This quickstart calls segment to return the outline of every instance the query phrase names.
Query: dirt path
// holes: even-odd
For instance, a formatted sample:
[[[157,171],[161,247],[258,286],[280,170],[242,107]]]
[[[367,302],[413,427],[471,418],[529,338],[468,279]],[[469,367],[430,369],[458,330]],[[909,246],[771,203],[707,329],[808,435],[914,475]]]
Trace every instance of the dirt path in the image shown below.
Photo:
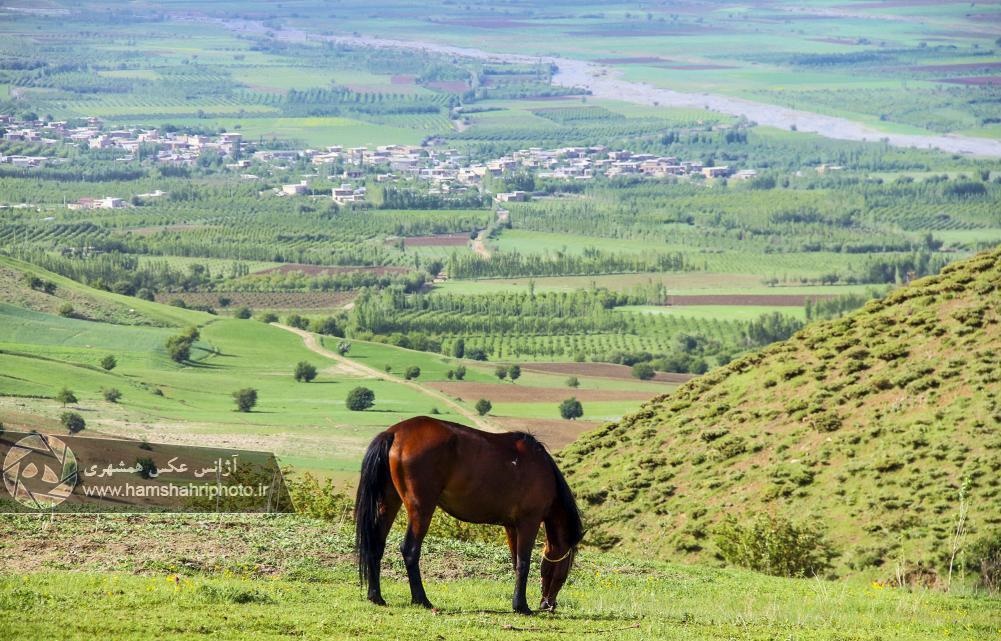
[[[357,362],[353,361],[323,347],[317,334],[307,331],[273,322],[275,326],[298,335],[303,339],[305,347],[314,353],[333,360],[337,363],[337,371],[348,375],[386,380],[409,387],[425,395],[441,401],[461,415],[468,421],[480,429],[492,432],[500,431],[482,418],[439,391],[422,386],[416,382],[404,379]]]
[[[476,238],[472,240],[471,245],[472,250],[483,258],[489,260],[491,257],[491,253],[485,244],[486,234],[486,230],[484,230],[479,232]]]
[[[832,139],[863,141],[884,141],[896,147],[936,148],[947,152],[1001,158],[1001,141],[978,137],[946,134],[913,135],[888,133],[848,119],[820,114],[723,95],[687,93],[670,90],[643,83],[623,80],[614,69],[593,62],[559,57],[498,53],[431,42],[398,40],[364,36],[338,36],[314,34],[295,29],[270,30],[261,23],[243,19],[225,20],[195,17],[195,22],[213,22],[236,32],[263,35],[270,31],[275,39],[293,42],[323,41],[360,46],[426,51],[483,60],[526,64],[551,63],[559,67],[552,83],[562,86],[581,87],[590,90],[593,96],[649,105],[704,109],[734,116],[745,116],[756,123],[787,130],[794,126],[798,132],[813,133]]]

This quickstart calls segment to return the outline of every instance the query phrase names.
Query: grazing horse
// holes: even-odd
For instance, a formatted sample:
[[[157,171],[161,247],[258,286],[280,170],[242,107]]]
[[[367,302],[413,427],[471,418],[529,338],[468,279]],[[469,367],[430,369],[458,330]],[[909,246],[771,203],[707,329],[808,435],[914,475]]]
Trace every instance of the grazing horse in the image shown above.
[[[432,608],[422,584],[419,563],[422,544],[436,507],[464,522],[504,525],[516,577],[513,605],[515,612],[531,614],[525,595],[532,551],[540,525],[545,524],[546,541],[541,562],[542,590],[541,609],[555,611],[557,595],[566,580],[583,534],[581,518],[571,490],[550,454],[534,437],[524,432],[489,433],[450,422],[423,416],[403,420],[375,437],[364,456],[355,509],[357,550],[361,583],[368,586],[368,600],[384,606],[380,585],[380,566],[388,533],[402,503],[409,519],[401,549],[408,576],[413,604]]]

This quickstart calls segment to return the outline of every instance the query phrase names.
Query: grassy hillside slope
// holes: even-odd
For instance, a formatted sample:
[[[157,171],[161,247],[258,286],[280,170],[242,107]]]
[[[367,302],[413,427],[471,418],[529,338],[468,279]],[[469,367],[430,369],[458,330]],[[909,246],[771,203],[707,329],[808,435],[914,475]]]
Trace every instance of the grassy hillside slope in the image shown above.
[[[663,558],[707,558],[713,553],[712,528],[725,515],[747,516],[765,511],[823,525],[840,552],[842,568],[901,563],[944,567],[962,498],[969,510],[968,540],[999,528],[1001,517],[1001,249],[948,266],[939,276],[921,279],[843,319],[812,324],[791,339],[742,358],[645,405],[639,412],[585,435],[561,454],[571,482],[585,502],[592,544],[647,551]]]
[[[57,514],[54,519],[17,515],[0,521],[0,553],[7,560],[0,569],[0,634],[9,639],[190,639],[203,638],[252,640],[303,639],[658,639],[852,641],[891,639],[904,641],[995,638],[998,632],[997,601],[988,598],[882,588],[860,581],[833,583],[804,579],[782,579],[744,571],[669,564],[584,552],[562,593],[556,614],[529,618],[509,612],[513,576],[506,546],[465,543],[432,537],[425,542],[422,562],[426,587],[439,612],[411,606],[396,532],[386,549],[384,593],[390,606],[381,609],[365,601],[352,557],[353,527],[292,516],[144,516],[94,518]],[[531,602],[539,602],[537,555],[528,591]]]
[[[141,299],[92,288],[34,265],[9,257],[0,255],[0,302],[36,311],[55,314],[67,303],[73,307],[75,317],[123,325],[185,326],[202,324],[212,319],[211,315],[201,312],[162,305]],[[54,286],[49,294],[41,288],[45,282]],[[30,277],[37,279],[34,288],[29,282]]]

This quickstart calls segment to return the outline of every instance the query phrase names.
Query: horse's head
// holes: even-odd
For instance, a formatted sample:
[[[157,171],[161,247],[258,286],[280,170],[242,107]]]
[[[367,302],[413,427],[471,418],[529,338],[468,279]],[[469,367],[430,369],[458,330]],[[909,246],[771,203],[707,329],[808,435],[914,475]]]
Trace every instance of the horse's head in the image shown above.
[[[553,546],[547,544],[544,550],[541,565],[541,577],[542,597],[540,605],[541,610],[555,611],[557,604],[557,596],[564,584],[571,569],[576,552],[576,546],[570,546],[561,554],[553,556],[556,551]]]

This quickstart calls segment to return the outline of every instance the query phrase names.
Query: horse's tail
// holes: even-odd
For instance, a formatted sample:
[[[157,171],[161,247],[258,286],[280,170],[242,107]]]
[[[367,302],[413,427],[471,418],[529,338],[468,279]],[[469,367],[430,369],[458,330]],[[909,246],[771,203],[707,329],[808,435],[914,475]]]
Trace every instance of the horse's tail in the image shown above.
[[[363,459],[359,484],[357,491],[354,515],[356,524],[356,535],[355,544],[359,567],[359,577],[363,586],[368,585],[372,575],[374,564],[380,561],[384,550],[385,542],[380,535],[380,510],[387,484],[391,482],[388,463],[389,451],[394,439],[393,433],[383,432],[374,438],[367,450]]]

